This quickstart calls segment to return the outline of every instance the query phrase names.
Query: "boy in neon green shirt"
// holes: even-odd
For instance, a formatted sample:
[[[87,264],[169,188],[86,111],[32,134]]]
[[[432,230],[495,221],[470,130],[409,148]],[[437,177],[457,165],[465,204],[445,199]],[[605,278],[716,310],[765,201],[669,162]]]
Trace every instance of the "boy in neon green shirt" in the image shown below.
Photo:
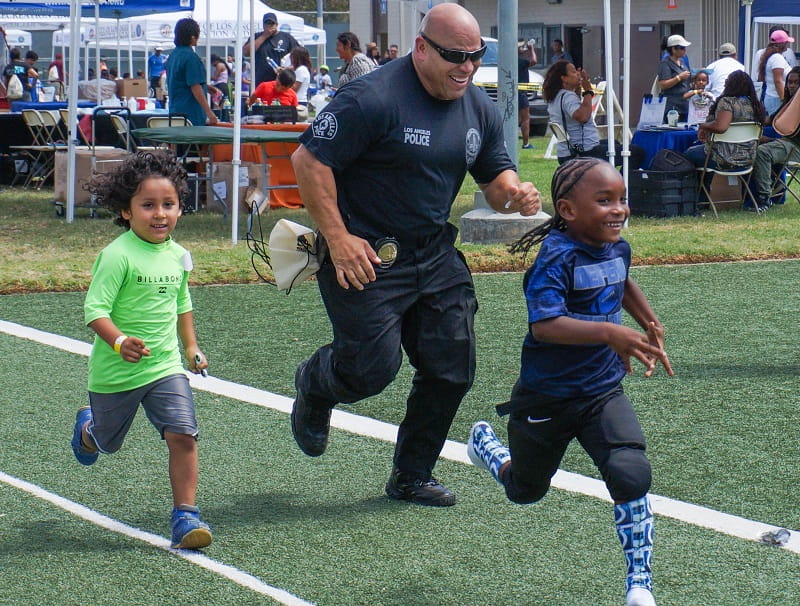
[[[71,445],[75,456],[82,465],[93,465],[100,452],[110,454],[120,449],[140,404],[167,444],[169,452],[169,472],[174,504],[171,522],[173,548],[199,549],[212,543],[210,528],[201,520],[195,502],[198,477],[197,426],[191,389],[182,365],[178,341],[179,336],[192,373],[203,372],[208,363],[197,345],[187,278],[192,266],[190,253],[171,239],[187,191],[185,171],[171,154],[143,152],[131,157],[115,172],[97,175],[89,186],[99,204],[117,213],[116,223],[128,229],[99,253],[92,270],[92,280],[84,303],[85,322],[97,334],[89,361],[89,405],[78,410]]]

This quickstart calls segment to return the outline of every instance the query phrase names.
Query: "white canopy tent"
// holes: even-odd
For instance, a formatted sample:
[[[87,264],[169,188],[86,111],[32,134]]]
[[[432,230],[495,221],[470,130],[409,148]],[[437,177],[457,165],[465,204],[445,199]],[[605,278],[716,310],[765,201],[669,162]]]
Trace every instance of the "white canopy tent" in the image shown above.
[[[32,46],[32,35],[30,31],[18,29],[5,29],[6,40],[10,48],[11,47],[28,47]]]

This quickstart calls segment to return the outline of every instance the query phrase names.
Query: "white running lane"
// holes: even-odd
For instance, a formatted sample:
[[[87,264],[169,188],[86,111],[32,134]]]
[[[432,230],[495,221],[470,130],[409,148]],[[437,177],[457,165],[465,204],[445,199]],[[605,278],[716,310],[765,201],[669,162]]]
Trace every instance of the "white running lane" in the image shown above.
[[[198,552],[170,549],[168,539],[128,526],[29,483],[0,472],[0,481],[48,501],[75,515],[110,530],[141,540],[216,573],[252,590],[272,597],[280,603],[290,605],[305,605],[309,603],[281,589],[273,587],[247,573],[216,561]],[[778,530],[775,526],[650,493],[653,510],[657,514],[739,538],[759,542],[762,533]],[[209,376],[203,377],[189,373],[192,388],[287,413],[291,412],[293,399],[288,397]],[[337,409],[333,410],[331,426],[356,434],[378,439],[392,443],[396,442],[397,426]],[[92,346],[85,342],[42,331],[14,323],[0,320],[0,332],[26,339],[79,355],[88,356]],[[560,470],[554,476],[552,485],[557,488],[611,502],[605,484],[599,480]],[[470,465],[464,443],[447,440],[440,457]],[[800,554],[800,533],[792,529],[790,539],[782,548]]]

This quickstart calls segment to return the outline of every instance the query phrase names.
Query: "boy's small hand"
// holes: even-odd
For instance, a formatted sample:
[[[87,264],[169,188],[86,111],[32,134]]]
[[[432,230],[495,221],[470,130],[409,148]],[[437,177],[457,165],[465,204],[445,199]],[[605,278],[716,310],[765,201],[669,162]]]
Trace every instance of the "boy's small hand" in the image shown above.
[[[192,358],[190,363],[189,370],[196,374],[200,374],[205,377],[208,376],[206,370],[208,366],[207,360],[205,356],[201,351],[197,350]]]
[[[150,356],[150,350],[140,338],[136,337],[128,337],[122,344],[120,348],[120,355],[125,360],[132,363],[136,363],[144,356]]]

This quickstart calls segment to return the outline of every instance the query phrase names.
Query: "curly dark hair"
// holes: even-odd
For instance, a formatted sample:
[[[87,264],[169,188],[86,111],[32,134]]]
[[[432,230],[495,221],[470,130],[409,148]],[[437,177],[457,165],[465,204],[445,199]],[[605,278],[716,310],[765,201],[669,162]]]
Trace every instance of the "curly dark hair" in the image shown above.
[[[130,229],[130,223],[121,214],[123,210],[130,210],[131,199],[137,192],[145,179],[162,177],[171,181],[175,188],[182,210],[189,193],[186,171],[174,154],[167,150],[156,150],[158,151],[139,152],[126,158],[118,168],[108,173],[97,173],[84,188],[89,191],[98,206],[109,210],[115,214],[114,224]]]
[[[559,91],[563,88],[562,77],[566,75],[567,67],[570,63],[568,60],[559,60],[552,64],[546,73],[542,86],[542,95],[545,101],[549,103],[554,100]]]
[[[194,20],[190,18],[179,19],[174,28],[174,44],[177,46],[189,46],[192,37],[200,37],[200,28],[198,23]]]
[[[552,178],[551,187],[551,197],[554,207],[554,216],[543,223],[535,227],[509,246],[509,251],[514,254],[521,253],[524,259],[532,248],[543,241],[552,230],[563,231],[567,230],[567,224],[560,215],[558,209],[558,200],[567,197],[574,187],[588,171],[601,164],[608,164],[605,160],[593,157],[577,157],[566,162],[557,168]]]
[[[715,115],[716,109],[720,99],[724,97],[746,97],[750,99],[753,110],[754,117],[754,121],[762,125],[765,118],[765,110],[756,93],[752,79],[747,73],[741,70],[738,70],[733,72],[727,77],[723,91],[716,101],[712,105],[709,109],[709,114]]]

